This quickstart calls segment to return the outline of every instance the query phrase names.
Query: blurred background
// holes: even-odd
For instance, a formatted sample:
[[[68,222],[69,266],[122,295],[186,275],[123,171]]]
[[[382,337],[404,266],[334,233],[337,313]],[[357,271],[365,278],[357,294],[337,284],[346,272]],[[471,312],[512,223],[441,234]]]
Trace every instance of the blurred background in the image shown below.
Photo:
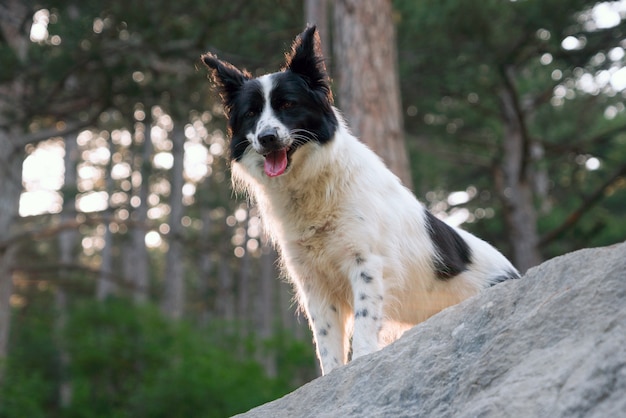
[[[540,0],[443,0],[195,1],[0,0],[0,417],[224,417],[287,394],[318,375],[307,321],[296,312],[289,286],[278,275],[275,252],[265,242],[256,210],[231,192],[227,156],[227,131],[222,107],[198,59],[207,50],[257,75],[279,69],[294,37],[309,23],[318,24],[337,102],[355,133],[374,149],[437,217],[474,232],[503,251],[523,271],[554,256],[585,247],[609,245],[626,239],[626,68],[626,1]]]

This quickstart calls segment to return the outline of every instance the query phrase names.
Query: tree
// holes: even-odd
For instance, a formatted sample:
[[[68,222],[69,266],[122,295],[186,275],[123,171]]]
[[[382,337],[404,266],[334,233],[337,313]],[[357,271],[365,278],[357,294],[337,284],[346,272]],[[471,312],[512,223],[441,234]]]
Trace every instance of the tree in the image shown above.
[[[63,335],[66,326],[68,313],[68,295],[65,287],[71,278],[71,266],[75,263],[76,247],[79,236],[77,230],[73,228],[66,228],[58,234],[61,268],[58,275],[62,283],[56,288],[55,295],[55,337],[59,359],[59,372],[61,376],[59,388],[60,405],[65,406],[70,405],[73,388],[67,377],[70,359]],[[65,146],[64,165],[65,169],[63,193],[63,203],[61,217],[61,224],[70,224],[75,221],[77,185],[78,181],[77,167],[78,155],[77,135],[73,134],[64,139]]]
[[[302,22],[293,22],[293,16],[301,13],[300,2],[289,2],[275,11],[266,2],[254,3],[238,0],[226,4],[158,1],[148,9],[136,2],[113,1],[106,4],[90,0],[58,0],[53,2],[11,1],[0,4],[2,32],[0,39],[0,164],[0,226],[0,358],[5,356],[9,333],[11,296],[13,303],[14,322],[49,307],[44,296],[49,289],[62,296],[58,305],[69,310],[100,291],[101,298],[112,294],[110,284],[116,284],[114,300],[133,291],[135,300],[151,305],[148,272],[165,271],[170,286],[166,291],[175,302],[169,313],[178,318],[183,311],[193,314],[198,295],[180,288],[185,274],[193,287],[196,274],[185,261],[201,248],[208,249],[207,281],[224,283],[222,291],[201,302],[210,307],[245,298],[234,279],[242,274],[242,265],[234,252],[233,236],[241,233],[227,221],[240,206],[231,199],[226,170],[220,162],[225,126],[209,92],[208,82],[192,65],[207,48],[236,51],[254,68],[279,62],[285,41],[302,28]],[[68,179],[62,191],[64,208],[60,214],[48,213],[23,219],[17,211],[22,190],[21,168],[24,158],[37,147],[38,142],[52,138],[71,137],[65,148],[78,160],[77,164],[104,173],[88,183],[80,172],[76,180]],[[184,179],[183,151],[189,129],[200,131],[194,144],[211,150],[207,163],[212,191],[220,198],[210,197],[208,207],[200,208],[189,194],[182,195]],[[260,290],[270,301],[281,286],[273,267],[274,252],[258,249],[258,233],[245,235],[237,250],[244,249],[249,268],[249,292]],[[156,124],[144,115],[157,106],[172,119],[175,130],[169,135],[174,148],[157,151],[175,157],[173,170],[142,170],[153,165],[152,140],[144,141],[144,146],[134,146],[132,139],[139,139],[141,129],[147,139]],[[276,314],[271,303],[243,311],[246,318],[238,317],[232,303],[223,310],[230,319],[258,324],[264,339],[270,339]],[[90,193],[108,196],[108,209],[84,214],[72,207]],[[170,250],[166,255],[162,247],[146,250],[144,238],[147,227],[155,227],[166,237]],[[204,242],[196,238],[201,212],[209,219]],[[89,162],[91,151],[102,152],[110,147],[106,157],[95,163]],[[251,21],[273,30],[261,39]],[[59,367],[73,370],[80,363],[74,356]],[[77,391],[63,402],[75,405],[83,394]],[[71,235],[79,251],[70,263]],[[181,223],[183,211],[189,210],[192,226]],[[12,341],[13,359],[22,346],[20,341]],[[276,367],[276,356],[267,360],[268,370]],[[223,320],[215,308],[210,317],[217,322]],[[74,163],[66,162],[66,174],[71,176]],[[260,270],[262,285],[257,287],[255,271]],[[64,350],[68,342],[61,337],[57,348]],[[70,152],[78,133],[78,152]],[[240,39],[241,50],[232,46],[233,39]],[[131,138],[130,143],[120,142],[119,134]],[[201,186],[201,180],[194,180],[185,186]],[[135,250],[143,254],[133,266]],[[141,171],[142,184],[137,184],[137,171]],[[130,241],[139,248],[128,251]],[[153,283],[163,283],[160,278],[151,277]],[[241,339],[232,344],[247,347]],[[93,305],[110,306],[105,300]],[[105,228],[108,238],[101,245]],[[55,388],[66,381],[54,381]],[[65,324],[59,321],[59,334]]]
[[[0,173],[0,242],[4,242],[9,238],[18,214],[19,197],[21,192],[21,163],[24,151],[17,143],[16,136],[20,135],[20,130],[15,124],[11,124],[5,115],[11,110],[13,101],[18,101],[22,97],[23,81],[22,77],[8,80],[4,76],[0,85],[0,164],[3,168]],[[2,6],[2,13],[7,17],[0,20],[0,27],[3,39],[2,50],[3,56],[10,55],[15,63],[25,59],[28,41],[19,30],[19,23],[25,20],[28,9],[17,1],[12,1]],[[13,286],[10,268],[16,247],[3,245],[0,248],[0,364],[6,356],[9,333],[10,313],[10,302]],[[2,380],[2,369],[0,369],[0,383]]]
[[[114,271],[113,269],[114,261],[114,236],[112,228],[114,209],[111,196],[113,195],[115,184],[112,173],[113,167],[114,144],[111,140],[109,143],[109,163],[106,168],[105,181],[105,186],[108,204],[108,208],[106,212],[104,224],[104,246],[101,253],[101,259],[99,276],[97,280],[96,293],[96,300],[103,301],[117,292],[117,285],[112,279]]]
[[[412,184],[404,139],[397,61],[395,27],[393,22],[391,0],[336,0],[334,4],[334,51],[335,63],[333,67],[338,86],[338,101],[351,129],[383,159],[388,166],[409,188]]]
[[[87,92],[94,92],[92,85],[82,91],[79,87],[81,79],[78,75],[84,68],[80,59],[78,65],[73,64],[74,60],[60,54],[54,55],[42,65],[30,65],[39,58],[40,50],[34,48],[28,33],[34,12],[34,2],[23,2],[10,0],[0,6],[3,17],[0,21],[0,53],[3,63],[0,75],[0,164],[3,168],[0,172],[0,359],[5,358],[10,324],[10,299],[13,287],[11,269],[17,250],[13,237],[18,233],[19,201],[22,188],[22,163],[26,154],[26,147],[56,136],[63,137],[90,125],[100,112],[100,99],[104,96],[97,90],[92,97]],[[66,84],[72,87],[63,88]]]
[[[171,135],[173,162],[170,189],[170,198],[169,203],[170,207],[169,232],[169,248],[166,259],[166,267],[164,280],[165,288],[162,304],[163,312],[172,318],[182,318],[185,302],[185,291],[183,249],[183,227],[182,223],[183,211],[182,191],[184,183],[183,163],[184,159],[184,132],[181,126],[175,126]]]
[[[305,22],[309,25],[315,25],[320,36],[321,49],[327,54],[331,54],[330,42],[329,17],[328,0],[305,0]]]
[[[133,290],[133,299],[135,303],[140,304],[146,303],[149,299],[149,287],[150,283],[149,270],[149,256],[145,241],[146,231],[148,223],[148,211],[149,207],[148,200],[152,167],[151,163],[153,151],[153,146],[151,136],[152,121],[150,105],[146,107],[149,111],[142,113],[144,120],[135,124],[135,134],[133,140],[138,149],[131,153],[130,159],[134,172],[139,174],[141,182],[133,182],[131,173],[131,184],[133,188],[133,196],[138,199],[138,203],[131,214],[131,219],[135,225],[130,228],[131,239],[127,242],[128,248],[123,252],[127,260],[125,264],[127,268],[125,276],[129,279]]]
[[[593,88],[598,76],[610,74],[623,60],[607,59],[623,40],[624,22],[608,28],[598,27],[592,20],[594,1],[536,1],[514,2],[491,1],[472,4],[456,0],[412,2],[395,1],[400,17],[400,44],[405,105],[408,116],[406,126],[412,140],[414,174],[424,192],[446,185],[456,190],[468,188],[468,182],[478,190],[469,205],[481,219],[486,209],[499,211],[501,226],[496,219],[472,227],[484,229],[479,235],[497,241],[506,236],[514,263],[523,272],[546,257],[589,245],[591,236],[601,237],[596,245],[608,244],[605,229],[591,218],[588,225],[581,216],[604,201],[605,220],[620,229],[611,210],[613,195],[622,189],[623,165],[615,156],[624,154],[619,145],[626,126],[621,94],[606,84]],[[590,157],[602,162],[600,169],[589,170],[585,164]],[[613,117],[607,120],[607,109]]]

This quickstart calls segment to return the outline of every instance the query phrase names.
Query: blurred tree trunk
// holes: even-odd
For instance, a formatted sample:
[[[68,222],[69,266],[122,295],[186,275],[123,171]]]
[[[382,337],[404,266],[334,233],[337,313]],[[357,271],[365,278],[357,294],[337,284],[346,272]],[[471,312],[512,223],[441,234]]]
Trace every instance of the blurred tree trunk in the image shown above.
[[[412,187],[409,163],[404,140],[402,111],[400,97],[395,26],[393,21],[391,0],[335,0],[334,5],[334,37],[335,77],[338,83],[338,99],[340,107],[355,135],[375,151],[408,188]]]
[[[183,228],[182,224],[183,210],[182,191],[184,183],[184,125],[176,124],[171,134],[173,163],[171,174],[170,209],[168,242],[169,248],[166,257],[166,262],[164,284],[164,293],[162,301],[162,311],[171,318],[176,319],[181,318],[184,310],[185,294],[184,271],[183,242]]]
[[[328,0],[305,0],[305,20],[308,25],[315,25],[320,35],[322,51],[329,57],[331,52],[329,47],[330,37],[328,9]]]
[[[277,301],[277,290],[280,284],[277,278],[278,275],[275,266],[277,255],[271,244],[264,239],[261,248],[259,276],[257,282],[257,292],[258,296],[255,300],[255,313],[257,336],[261,341],[267,341],[274,335],[277,318],[278,313],[276,309]],[[260,352],[259,361],[263,366],[268,376],[274,377],[277,373],[277,366],[275,353],[269,352]]]
[[[113,267],[113,234],[111,230],[111,223],[114,217],[114,209],[112,205],[111,197],[114,189],[114,181],[112,177],[113,157],[115,151],[113,142],[109,140],[110,161],[106,171],[106,190],[108,197],[108,208],[106,212],[104,223],[105,227],[104,240],[104,247],[101,254],[101,261],[100,272],[97,280],[96,297],[97,301],[102,301],[117,291],[117,286],[113,279],[114,274]]]
[[[75,249],[79,237],[78,230],[74,228],[65,228],[58,235],[61,268],[59,272],[59,284],[55,290],[55,306],[56,310],[55,325],[55,337],[59,358],[59,373],[60,377],[59,390],[60,405],[65,408],[71,404],[73,390],[68,371],[71,359],[63,336],[67,320],[67,293],[64,286],[72,278],[68,267],[75,262]],[[65,138],[65,149],[64,164],[65,170],[63,191],[63,205],[61,215],[61,225],[75,220],[76,216],[77,173],[78,147],[76,135],[71,135]]]
[[[211,315],[210,306],[211,301],[216,297],[216,281],[212,278],[213,263],[211,257],[211,251],[214,250],[211,239],[211,234],[213,223],[211,217],[211,208],[206,204],[200,204],[200,218],[202,222],[202,226],[199,241],[198,266],[199,275],[198,288],[201,299],[200,321],[204,324],[208,323]],[[196,198],[200,197],[197,193]]]
[[[132,275],[127,277],[131,279],[133,287],[133,299],[135,303],[140,304],[144,303],[148,300],[149,288],[149,256],[145,241],[146,230],[148,221],[148,199],[150,183],[150,177],[152,169],[152,162],[153,147],[151,135],[151,110],[147,107],[146,116],[143,125],[143,141],[141,144],[142,150],[141,155],[135,157],[135,170],[139,170],[141,177],[141,181],[139,185],[134,187],[139,198],[139,205],[133,210],[133,216],[135,223],[131,231],[131,243],[133,250]]]
[[[242,246],[245,251],[238,264],[239,270],[237,292],[237,315],[241,326],[240,329],[240,336],[246,337],[249,333],[250,327],[250,323],[253,322],[252,313],[250,309],[250,303],[251,285],[250,281],[251,269],[251,255],[246,246],[248,238],[247,229],[248,219],[247,217],[240,227],[244,228],[244,237]]]
[[[10,239],[19,218],[19,201],[22,188],[22,164],[25,157],[24,145],[21,141],[24,133],[23,125],[14,121],[20,120],[22,116],[20,107],[16,105],[22,102],[24,95],[24,73],[15,75],[11,80],[4,81],[0,85],[0,383],[3,377],[3,363],[7,355],[11,312],[10,301],[13,290],[13,283],[11,269],[16,249],[15,245],[2,245]],[[29,40],[22,29],[23,25],[28,27],[28,7],[18,0],[8,0],[3,2],[0,23],[1,37],[19,61],[24,63],[26,59]]]
[[[15,146],[12,140],[13,133],[0,128],[0,253],[0,382],[2,381],[3,375],[4,360],[7,355],[11,321],[11,296],[13,292],[13,281],[11,269],[18,244],[7,243],[11,236],[15,231],[15,226],[19,218],[19,201],[22,188],[22,163],[24,159],[24,153],[23,148]],[[5,103],[0,103],[0,108],[4,108]],[[0,97],[12,97],[3,94]]]
[[[499,164],[495,169],[495,185],[503,205],[504,215],[512,252],[513,262],[522,273],[526,272],[529,268],[539,264],[542,260],[539,250],[539,235],[537,229],[537,213],[534,204],[534,197],[532,173],[530,165],[530,140],[525,128],[524,117],[521,110],[518,96],[513,82],[514,78],[510,69],[503,71],[506,87],[500,94],[500,99],[502,106],[502,115],[505,127],[502,150],[502,156]]]
[[[225,238],[220,239],[219,251],[220,261],[217,273],[218,277],[216,307],[217,316],[231,322],[235,317],[234,285],[233,270],[230,263],[232,258],[232,246],[229,239],[232,235],[232,229],[224,222],[220,231],[220,236]]]

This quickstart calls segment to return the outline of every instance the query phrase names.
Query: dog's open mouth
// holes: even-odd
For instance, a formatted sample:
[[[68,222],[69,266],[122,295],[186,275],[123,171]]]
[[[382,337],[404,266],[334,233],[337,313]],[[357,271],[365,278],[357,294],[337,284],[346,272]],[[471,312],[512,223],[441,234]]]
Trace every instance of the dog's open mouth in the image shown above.
[[[288,154],[289,148],[285,146],[285,148],[277,150],[272,151],[265,155],[264,170],[266,174],[270,177],[275,177],[280,175],[284,173],[288,165]]]

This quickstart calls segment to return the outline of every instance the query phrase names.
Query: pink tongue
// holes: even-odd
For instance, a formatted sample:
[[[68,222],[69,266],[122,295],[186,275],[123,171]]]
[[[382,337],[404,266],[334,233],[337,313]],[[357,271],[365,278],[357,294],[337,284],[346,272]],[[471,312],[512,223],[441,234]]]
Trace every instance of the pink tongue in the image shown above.
[[[287,149],[285,149],[274,151],[266,155],[265,159],[264,168],[265,173],[270,177],[275,177],[283,174],[286,169],[288,160],[287,159]]]

